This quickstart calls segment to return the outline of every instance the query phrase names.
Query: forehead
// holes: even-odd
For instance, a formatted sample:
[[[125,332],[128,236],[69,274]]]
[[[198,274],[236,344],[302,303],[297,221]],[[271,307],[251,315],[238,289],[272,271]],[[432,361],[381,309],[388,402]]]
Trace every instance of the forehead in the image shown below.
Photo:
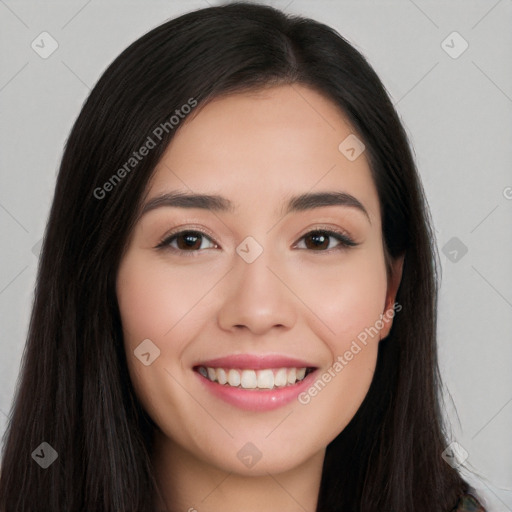
[[[340,110],[329,100],[309,88],[294,84],[269,88],[263,91],[238,93],[217,98],[197,110],[184,121],[162,157],[149,183],[148,198],[176,190],[191,193],[215,193],[230,198],[235,212],[248,205],[264,207],[277,215],[283,211],[284,200],[308,192],[334,190],[350,194],[362,202],[372,218],[379,219],[378,197],[365,153],[351,160],[343,150],[356,134]]]

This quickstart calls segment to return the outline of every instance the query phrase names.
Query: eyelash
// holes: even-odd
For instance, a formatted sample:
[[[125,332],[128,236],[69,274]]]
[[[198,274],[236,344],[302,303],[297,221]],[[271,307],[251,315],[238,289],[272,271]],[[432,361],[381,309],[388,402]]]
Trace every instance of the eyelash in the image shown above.
[[[299,240],[299,241],[312,234],[318,234],[334,238],[340,242],[338,245],[333,248],[315,251],[313,248],[308,251],[312,252],[324,252],[331,253],[332,251],[345,250],[358,245],[353,239],[344,232],[330,229],[315,229],[304,234]],[[192,250],[188,251],[169,246],[171,245],[169,244],[180,235],[189,234],[202,236],[208,238],[213,244],[217,245],[210,235],[200,230],[188,229],[174,232],[165,237],[155,248],[163,250],[169,250],[179,254],[179,256],[188,256],[192,253],[198,253],[206,249]],[[309,250],[305,248],[300,250]]]

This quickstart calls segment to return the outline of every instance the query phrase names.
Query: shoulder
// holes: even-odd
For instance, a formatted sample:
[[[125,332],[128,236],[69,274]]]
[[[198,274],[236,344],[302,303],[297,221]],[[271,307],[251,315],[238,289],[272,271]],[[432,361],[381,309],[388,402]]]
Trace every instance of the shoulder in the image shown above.
[[[467,493],[462,495],[457,505],[451,512],[486,512],[486,511],[474,495]]]

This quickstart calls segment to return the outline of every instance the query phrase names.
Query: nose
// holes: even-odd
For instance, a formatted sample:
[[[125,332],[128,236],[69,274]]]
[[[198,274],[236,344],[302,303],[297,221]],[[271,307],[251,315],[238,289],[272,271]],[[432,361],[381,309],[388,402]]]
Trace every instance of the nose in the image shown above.
[[[270,251],[264,250],[260,256],[252,263],[248,263],[240,257],[236,257],[233,270],[228,274],[223,291],[223,297],[217,319],[220,328],[227,331],[246,330],[257,335],[262,335],[276,328],[283,330],[290,330],[296,322],[297,314],[297,299],[293,293],[293,285],[281,265],[277,265],[275,258],[271,260]]]

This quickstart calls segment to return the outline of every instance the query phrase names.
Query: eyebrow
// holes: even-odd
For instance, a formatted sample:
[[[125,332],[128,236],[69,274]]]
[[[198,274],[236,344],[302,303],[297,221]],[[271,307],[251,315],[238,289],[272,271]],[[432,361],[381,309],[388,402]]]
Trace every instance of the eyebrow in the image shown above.
[[[194,194],[183,192],[174,191],[160,195],[151,199],[144,204],[140,215],[141,217],[146,213],[157,208],[164,207],[197,208],[213,211],[235,213],[235,206],[233,202],[223,196],[206,194]],[[371,224],[370,217],[367,210],[359,200],[348,193],[335,191],[326,191],[328,192],[306,193],[291,197],[281,210],[281,215],[286,215],[289,213],[310,210],[316,208],[330,206],[341,206],[354,208],[363,213]]]

